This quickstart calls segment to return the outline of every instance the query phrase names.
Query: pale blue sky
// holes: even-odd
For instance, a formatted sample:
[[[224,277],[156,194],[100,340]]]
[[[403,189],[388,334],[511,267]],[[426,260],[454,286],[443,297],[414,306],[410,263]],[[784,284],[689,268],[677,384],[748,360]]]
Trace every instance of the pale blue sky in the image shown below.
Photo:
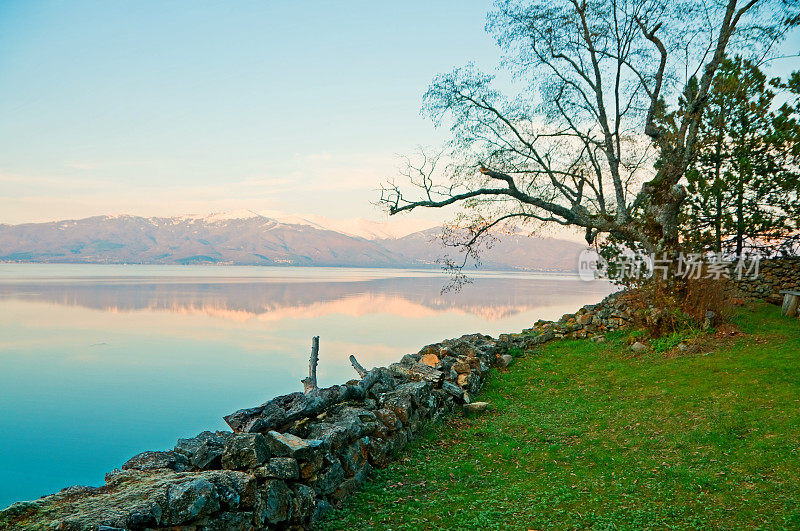
[[[392,174],[397,164],[395,153],[411,153],[417,145],[437,144],[443,137],[419,112],[421,97],[434,75],[472,61],[491,72],[500,55],[483,28],[489,0],[375,2],[347,1],[72,1],[3,0],[0,4],[0,200],[0,224],[107,214],[176,215],[236,209],[273,210],[338,217],[380,217],[368,201],[376,199],[375,187]]]
[[[124,212],[167,215],[242,208],[275,209],[340,217],[373,214],[374,188],[396,168],[394,154],[408,152],[418,145],[438,142],[437,132],[419,114],[421,96],[434,76],[473,59],[491,68],[499,54],[483,30],[487,1],[327,2],[254,1],[250,2],[196,2],[106,1],[52,2],[4,0],[0,12],[0,223]]]

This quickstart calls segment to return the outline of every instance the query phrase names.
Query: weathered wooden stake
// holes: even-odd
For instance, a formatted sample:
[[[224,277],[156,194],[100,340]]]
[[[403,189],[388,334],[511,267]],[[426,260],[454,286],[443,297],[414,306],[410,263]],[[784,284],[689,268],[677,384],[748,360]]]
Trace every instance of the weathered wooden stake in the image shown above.
[[[784,295],[781,313],[782,315],[792,317],[798,315],[798,305],[800,305],[800,291],[783,290],[779,293]]]
[[[350,355],[349,359],[353,367],[362,379],[368,372],[357,360],[354,355]]]
[[[309,376],[300,381],[304,384],[304,391],[306,394],[318,388],[317,383],[317,377],[316,373],[319,354],[319,336],[314,336],[312,339],[312,345],[311,354],[309,360]]]

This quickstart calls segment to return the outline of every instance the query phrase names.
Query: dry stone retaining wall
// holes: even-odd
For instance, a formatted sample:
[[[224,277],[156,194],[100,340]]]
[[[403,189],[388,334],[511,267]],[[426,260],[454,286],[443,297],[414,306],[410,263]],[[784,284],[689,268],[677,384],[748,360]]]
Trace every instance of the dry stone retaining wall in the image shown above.
[[[224,418],[233,431],[203,432],[192,438],[178,440],[173,450],[142,452],[108,474],[102,487],[72,487],[34,501],[16,503],[0,513],[0,529],[123,530],[154,529],[197,530],[306,529],[362,485],[373,468],[383,468],[401,448],[417,435],[425,424],[459,409],[479,406],[470,399],[481,387],[485,376],[492,366],[509,366],[515,354],[559,337],[600,338],[605,331],[627,326],[632,317],[625,307],[624,298],[614,293],[598,305],[590,305],[555,322],[542,321],[520,334],[502,334],[498,340],[478,333],[430,345],[392,365],[371,369],[361,379],[328,388],[280,396],[256,407],[239,410]]]
[[[280,396],[259,406],[235,412],[225,418],[233,432],[205,432],[188,439],[179,439],[173,450],[143,452],[106,476],[106,484],[100,487],[72,487],[31,502],[16,503],[0,513],[0,528],[29,528],[75,530],[165,529],[198,530],[305,529],[363,484],[372,469],[385,466],[396,452],[419,433],[422,426],[470,402],[470,396],[478,391],[491,365],[507,363],[492,338],[478,334],[431,345],[391,366],[372,369],[361,379],[324,389]]]
[[[733,283],[747,296],[768,301],[779,305],[784,297],[778,293],[782,290],[800,290],[800,257],[788,257],[786,258],[762,260],[759,265],[759,272],[758,277],[754,279],[747,276],[741,280]]]

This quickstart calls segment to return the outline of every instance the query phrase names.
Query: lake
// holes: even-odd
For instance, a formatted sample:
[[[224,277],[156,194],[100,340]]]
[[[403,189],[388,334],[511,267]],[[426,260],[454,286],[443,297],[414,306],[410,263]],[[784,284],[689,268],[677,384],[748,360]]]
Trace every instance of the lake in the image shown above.
[[[178,437],[189,437],[207,429],[228,429],[221,416],[238,409],[259,404],[277,395],[302,390],[312,336],[320,335],[319,385],[334,385],[356,377],[347,357],[353,353],[365,367],[389,364],[427,344],[477,331],[494,336],[527,328],[539,318],[552,319],[599,301],[614,289],[605,281],[583,282],[577,276],[537,273],[477,272],[459,293],[440,293],[448,278],[438,271],[324,268],[0,264],[0,508],[21,499],[32,499],[73,484],[101,485],[104,474],[143,450],[170,449]]]

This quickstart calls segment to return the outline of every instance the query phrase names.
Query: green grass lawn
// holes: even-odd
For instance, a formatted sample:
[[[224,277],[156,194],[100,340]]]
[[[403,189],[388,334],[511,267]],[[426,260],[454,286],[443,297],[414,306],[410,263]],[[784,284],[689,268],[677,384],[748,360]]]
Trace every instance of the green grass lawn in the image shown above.
[[[579,340],[554,342],[516,361],[510,369],[492,372],[479,398],[491,402],[491,411],[473,419],[456,415],[443,424],[433,426],[403,452],[401,459],[374,474],[369,483],[322,523],[325,529],[383,528],[388,529],[450,528],[491,529],[597,528],[601,529],[684,528],[731,528],[800,529],[800,320],[780,317],[777,307],[761,306],[740,310],[734,321],[746,335],[726,340],[711,353],[669,358],[656,354],[633,357],[620,333],[602,345]]]

